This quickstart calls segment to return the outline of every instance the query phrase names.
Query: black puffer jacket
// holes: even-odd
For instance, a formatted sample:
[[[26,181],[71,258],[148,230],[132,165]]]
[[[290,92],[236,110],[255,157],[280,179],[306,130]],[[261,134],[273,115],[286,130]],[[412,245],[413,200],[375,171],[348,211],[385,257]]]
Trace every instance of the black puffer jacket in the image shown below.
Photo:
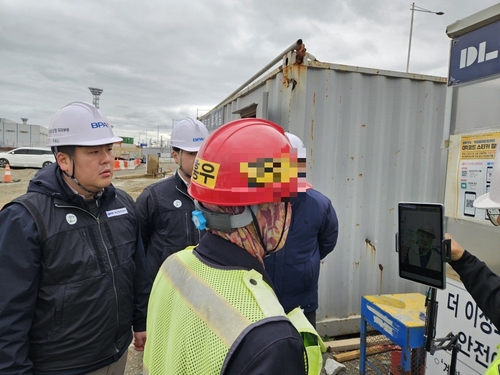
[[[54,373],[83,374],[115,362],[127,349],[132,339],[132,326],[136,332],[144,331],[149,284],[145,268],[145,259],[133,200],[124,192],[108,186],[93,208],[78,195],[73,193],[62,179],[57,164],[40,170],[30,183],[28,192],[3,208],[0,214],[0,284],[2,288],[0,303],[0,374],[49,374]]]
[[[138,197],[136,202],[141,220],[141,230],[150,276],[153,280],[163,262],[168,256],[189,246],[197,245],[206,231],[197,230],[191,219],[191,213],[195,209],[193,199],[189,196],[186,185],[177,172],[172,176],[146,187]]]

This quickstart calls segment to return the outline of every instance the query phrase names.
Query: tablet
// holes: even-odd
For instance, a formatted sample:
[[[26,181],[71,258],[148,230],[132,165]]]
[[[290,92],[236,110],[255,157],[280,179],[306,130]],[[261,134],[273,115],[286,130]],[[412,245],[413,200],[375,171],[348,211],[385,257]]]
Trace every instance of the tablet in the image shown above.
[[[397,245],[399,262],[399,277],[440,289],[446,289],[445,259],[443,252],[444,228],[444,205],[437,203],[424,203],[402,202],[398,204],[398,226]]]

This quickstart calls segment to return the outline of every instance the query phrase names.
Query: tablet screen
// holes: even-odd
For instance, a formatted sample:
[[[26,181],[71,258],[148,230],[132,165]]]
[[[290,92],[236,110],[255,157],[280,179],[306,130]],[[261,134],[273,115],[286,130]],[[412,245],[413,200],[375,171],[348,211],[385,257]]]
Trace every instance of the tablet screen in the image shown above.
[[[398,238],[399,276],[406,279],[441,289],[445,289],[445,265],[442,254],[442,244],[444,237],[444,208],[442,204],[434,203],[407,203],[403,202],[398,204]]]

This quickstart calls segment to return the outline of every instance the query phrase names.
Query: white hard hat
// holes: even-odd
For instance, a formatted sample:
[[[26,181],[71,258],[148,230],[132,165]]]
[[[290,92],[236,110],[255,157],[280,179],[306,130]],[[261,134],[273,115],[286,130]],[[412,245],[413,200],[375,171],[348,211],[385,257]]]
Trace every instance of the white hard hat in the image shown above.
[[[117,142],[121,142],[122,138],[114,136],[112,129],[107,120],[95,106],[85,102],[71,102],[58,111],[51,120],[49,127],[48,146],[52,147],[65,146],[69,145],[74,146],[93,146],[111,144]]]
[[[307,152],[303,142],[299,137],[289,132],[284,132],[293,148],[297,149],[297,152],[298,158],[306,158]]]
[[[297,136],[289,132],[284,132],[289,141],[292,147],[297,150],[297,158],[305,160],[307,155],[307,151],[305,146],[302,140]],[[313,188],[313,185],[307,181],[306,182],[305,176],[305,172],[302,177],[299,171],[299,191],[302,191]]]
[[[434,227],[428,222],[426,222],[417,229],[418,232],[421,232],[426,233],[432,236],[432,238],[433,238],[437,237],[435,236]]]
[[[188,117],[179,121],[174,125],[171,136],[171,146],[190,152],[197,152],[200,148],[205,140],[209,135],[208,129],[201,121]]]
[[[487,209],[500,208],[500,146],[497,142],[497,148],[492,172],[490,189],[487,193],[482,195],[475,200],[473,204],[475,208]]]

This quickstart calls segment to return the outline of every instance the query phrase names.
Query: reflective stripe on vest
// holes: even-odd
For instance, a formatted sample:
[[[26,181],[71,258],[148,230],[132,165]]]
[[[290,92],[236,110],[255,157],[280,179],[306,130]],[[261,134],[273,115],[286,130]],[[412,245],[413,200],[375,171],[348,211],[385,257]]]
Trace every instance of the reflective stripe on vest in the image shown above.
[[[162,266],[162,274],[178,291],[186,302],[201,319],[206,322],[229,349],[243,330],[252,323],[224,298],[212,288],[191,269],[185,266],[179,258],[175,257],[169,257],[171,264],[168,268],[168,274]],[[265,317],[280,316],[285,316],[282,306],[276,303],[276,298],[270,288],[263,282],[262,275],[254,270],[246,272],[243,276],[243,280],[247,288],[251,291],[255,298]],[[213,314],[215,306],[217,314]],[[226,323],[231,321],[231,325]],[[185,254],[178,254],[181,256]]]

